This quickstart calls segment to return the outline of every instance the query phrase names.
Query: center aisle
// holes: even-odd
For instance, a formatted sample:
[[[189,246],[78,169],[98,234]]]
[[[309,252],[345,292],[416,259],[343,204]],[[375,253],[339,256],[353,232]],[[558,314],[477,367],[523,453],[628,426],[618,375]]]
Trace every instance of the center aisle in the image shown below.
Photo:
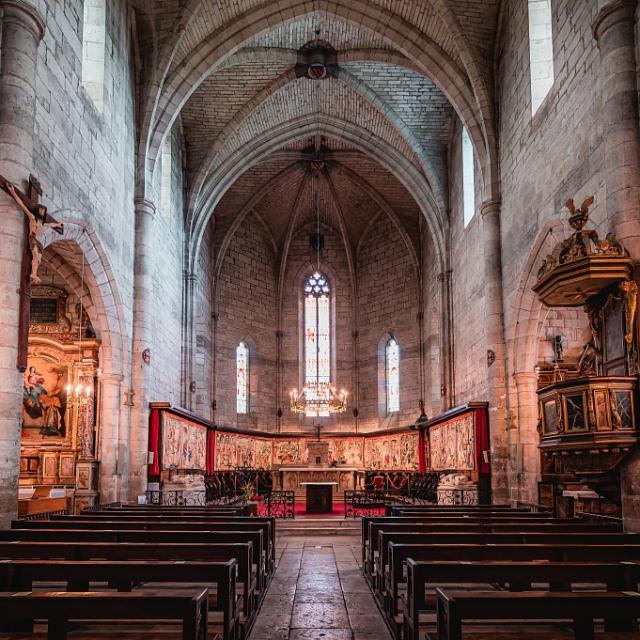
[[[280,537],[278,565],[249,640],[390,640],[390,635],[361,571],[360,564],[360,537],[348,536],[297,537]]]

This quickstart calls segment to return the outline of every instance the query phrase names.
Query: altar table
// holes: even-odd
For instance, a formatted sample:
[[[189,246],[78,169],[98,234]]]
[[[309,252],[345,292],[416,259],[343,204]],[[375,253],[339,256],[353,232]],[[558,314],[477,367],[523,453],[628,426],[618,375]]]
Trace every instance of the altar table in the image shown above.
[[[306,509],[307,513],[333,513],[333,488],[339,484],[336,482],[304,482],[300,485],[306,487]]]

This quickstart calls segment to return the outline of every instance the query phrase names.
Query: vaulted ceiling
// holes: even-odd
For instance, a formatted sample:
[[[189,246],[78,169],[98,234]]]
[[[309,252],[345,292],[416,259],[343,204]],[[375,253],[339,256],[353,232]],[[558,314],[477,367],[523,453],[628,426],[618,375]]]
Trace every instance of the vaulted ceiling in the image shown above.
[[[323,169],[317,179],[328,225],[341,226],[354,251],[371,218],[381,212],[394,216],[413,245],[417,245],[418,215],[431,216],[431,228],[444,236],[448,209],[448,153],[456,110],[469,128],[482,167],[491,167],[490,81],[499,0],[338,0],[334,1],[266,0],[136,0],[141,26],[145,24],[158,71],[150,88],[143,148],[150,167],[168,127],[180,119],[185,141],[188,219],[186,227],[199,236],[212,216],[220,229],[232,229],[236,218],[251,209],[258,211],[274,244],[279,248],[290,224],[299,225],[309,216],[311,185],[309,164],[314,149],[322,148]],[[315,45],[331,49],[333,60],[324,79],[312,79],[300,72],[301,50]]]

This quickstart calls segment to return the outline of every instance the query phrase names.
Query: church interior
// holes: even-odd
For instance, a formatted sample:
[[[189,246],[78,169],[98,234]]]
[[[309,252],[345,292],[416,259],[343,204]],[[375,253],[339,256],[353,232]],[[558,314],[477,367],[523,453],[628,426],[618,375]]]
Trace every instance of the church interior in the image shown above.
[[[211,640],[640,639],[640,434],[638,421],[640,234],[640,3],[636,0],[0,0],[0,371],[6,384],[0,394],[0,640],[98,638]]]

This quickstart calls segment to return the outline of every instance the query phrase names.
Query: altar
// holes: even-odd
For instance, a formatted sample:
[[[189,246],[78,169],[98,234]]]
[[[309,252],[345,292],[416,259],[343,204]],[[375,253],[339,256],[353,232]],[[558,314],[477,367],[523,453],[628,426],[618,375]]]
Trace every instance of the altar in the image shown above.
[[[335,482],[305,482],[300,484],[306,488],[306,513],[333,513],[333,490],[337,483]]]
[[[355,490],[360,488],[362,476],[360,469],[356,467],[328,467],[296,466],[286,467],[282,466],[278,471],[273,473],[276,489],[295,492],[297,498],[305,498],[304,483],[330,483],[332,487],[332,498],[342,498],[345,490]]]

